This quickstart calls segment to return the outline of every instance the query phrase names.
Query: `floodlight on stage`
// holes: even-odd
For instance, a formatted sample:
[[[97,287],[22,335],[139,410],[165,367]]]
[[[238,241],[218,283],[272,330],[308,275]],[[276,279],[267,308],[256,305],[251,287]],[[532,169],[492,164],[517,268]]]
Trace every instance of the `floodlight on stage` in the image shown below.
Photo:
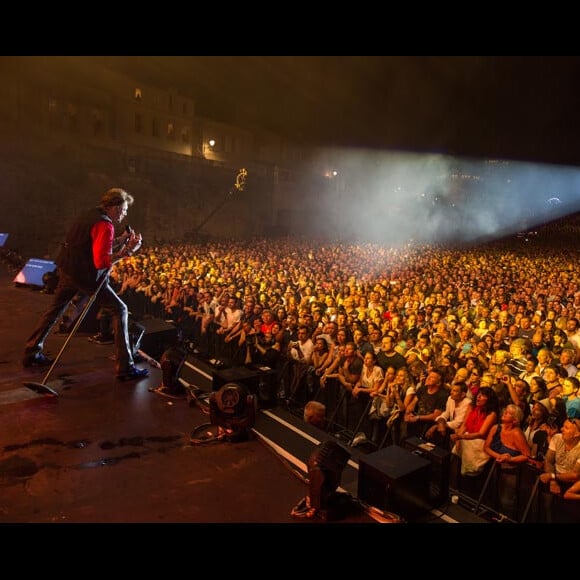
[[[254,395],[250,394],[248,390],[245,386],[235,383],[227,383],[211,395],[209,400],[210,410],[210,418],[211,424],[217,426],[225,431],[225,436],[232,441],[238,441],[247,438],[248,432],[254,425],[256,410],[256,403]]]

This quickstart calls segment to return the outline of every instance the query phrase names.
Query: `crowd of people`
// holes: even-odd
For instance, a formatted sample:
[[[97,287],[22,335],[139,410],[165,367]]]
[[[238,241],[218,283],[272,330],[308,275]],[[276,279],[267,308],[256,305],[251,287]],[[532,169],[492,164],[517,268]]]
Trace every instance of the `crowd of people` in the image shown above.
[[[529,244],[516,240],[478,247],[454,248],[405,245],[397,248],[368,244],[326,243],[284,238],[151,247],[112,266],[111,281],[133,313],[172,320],[192,350],[236,364],[263,363],[277,371],[282,397],[300,407],[313,398],[326,404],[328,428],[353,432],[352,442],[368,441],[377,448],[414,435],[450,449],[460,465],[458,477],[477,492],[491,461],[501,465],[506,473],[523,462],[549,471],[541,477],[548,493],[570,499],[580,496],[580,403],[576,363],[580,360],[580,284],[575,273],[576,250],[568,246]],[[501,493],[502,501],[513,502],[513,495]]]

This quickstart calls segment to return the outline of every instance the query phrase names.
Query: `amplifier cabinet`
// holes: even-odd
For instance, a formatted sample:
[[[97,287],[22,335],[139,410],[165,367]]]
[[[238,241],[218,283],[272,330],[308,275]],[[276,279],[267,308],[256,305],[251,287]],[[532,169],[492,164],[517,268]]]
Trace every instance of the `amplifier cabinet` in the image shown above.
[[[430,500],[433,506],[440,505],[447,502],[449,498],[449,486],[451,458],[451,451],[429,443],[418,437],[411,437],[403,440],[402,447],[410,451],[417,456],[425,458],[430,461],[429,494]]]
[[[431,509],[429,498],[429,481],[431,465],[430,461],[396,445],[393,445],[359,458],[359,468],[358,493],[359,499],[370,505],[393,512],[409,520]]]

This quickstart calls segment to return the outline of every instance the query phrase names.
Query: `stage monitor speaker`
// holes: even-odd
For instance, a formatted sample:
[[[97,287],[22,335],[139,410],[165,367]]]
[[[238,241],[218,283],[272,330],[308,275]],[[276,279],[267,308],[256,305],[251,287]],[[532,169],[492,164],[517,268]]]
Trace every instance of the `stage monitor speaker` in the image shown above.
[[[261,368],[246,366],[239,366],[212,372],[212,377],[213,381],[212,386],[213,391],[219,390],[224,384],[231,383],[236,383],[244,385],[249,389],[250,393],[256,396],[257,402],[259,408],[267,408],[275,406],[277,402],[276,373],[271,369],[265,367]]]
[[[451,451],[427,442],[420,438],[416,437],[411,437],[404,440],[402,444],[403,448],[408,450],[420,457],[424,457],[430,461],[429,496],[433,507],[447,502],[449,498],[449,482],[451,458]]]
[[[31,258],[16,276],[13,281],[17,285],[28,285],[42,288],[45,284],[43,278],[46,273],[50,273],[55,271],[57,267],[54,262],[47,260]]]
[[[358,498],[372,506],[392,512],[410,521],[432,508],[429,499],[429,491],[430,461],[396,445],[393,445],[359,458]]]
[[[129,332],[134,341],[134,350],[141,350],[151,357],[158,360],[166,350],[177,345],[178,341],[178,335],[177,328],[173,325],[161,319],[152,318],[136,322],[132,321],[129,325]]]

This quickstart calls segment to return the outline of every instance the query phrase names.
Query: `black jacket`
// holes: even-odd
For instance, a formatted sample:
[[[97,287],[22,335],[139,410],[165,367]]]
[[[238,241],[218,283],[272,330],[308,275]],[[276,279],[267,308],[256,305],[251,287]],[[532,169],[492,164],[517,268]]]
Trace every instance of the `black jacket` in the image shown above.
[[[97,207],[89,210],[80,216],[72,226],[66,236],[56,261],[60,274],[65,274],[75,282],[80,288],[88,290],[96,290],[101,276],[106,270],[97,270],[94,263],[93,254],[91,232],[93,225],[100,221],[107,221],[111,222],[110,218]]]

